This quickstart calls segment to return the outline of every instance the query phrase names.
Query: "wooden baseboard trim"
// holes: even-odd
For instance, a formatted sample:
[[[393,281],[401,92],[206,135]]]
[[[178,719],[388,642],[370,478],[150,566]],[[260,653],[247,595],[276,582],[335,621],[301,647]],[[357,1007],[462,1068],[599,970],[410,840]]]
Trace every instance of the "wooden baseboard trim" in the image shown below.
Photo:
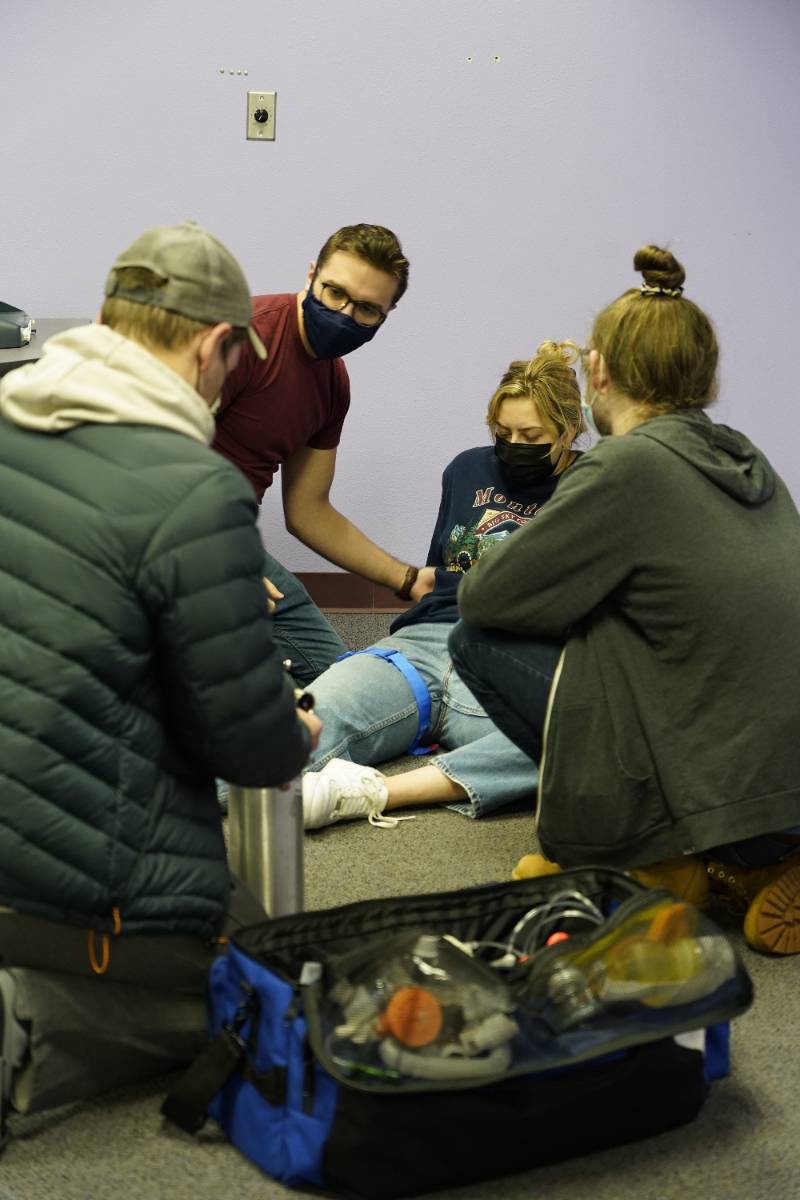
[[[295,572],[296,576],[303,584],[316,604],[325,611],[343,613],[395,613],[403,611],[409,607],[407,603],[398,599],[389,588],[375,584],[361,577],[345,572]]]

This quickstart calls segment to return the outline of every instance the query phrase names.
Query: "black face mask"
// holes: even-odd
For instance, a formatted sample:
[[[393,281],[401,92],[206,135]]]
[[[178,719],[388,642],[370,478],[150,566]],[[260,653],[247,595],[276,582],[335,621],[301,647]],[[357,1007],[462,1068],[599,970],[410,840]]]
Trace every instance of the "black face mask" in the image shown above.
[[[317,360],[325,360],[346,355],[372,339],[380,328],[380,324],[368,327],[359,325],[352,317],[345,313],[331,310],[315,297],[310,287],[302,303],[306,336]]]
[[[496,435],[494,451],[501,464],[501,470],[509,486],[528,487],[543,482],[552,476],[554,468],[550,455],[552,444],[532,444],[512,443]]]

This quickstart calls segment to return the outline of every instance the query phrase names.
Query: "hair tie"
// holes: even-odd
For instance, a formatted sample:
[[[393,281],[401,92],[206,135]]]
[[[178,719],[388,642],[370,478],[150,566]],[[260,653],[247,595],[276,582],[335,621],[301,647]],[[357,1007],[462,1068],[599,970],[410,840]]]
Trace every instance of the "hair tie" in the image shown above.
[[[679,286],[674,288],[669,288],[658,285],[653,286],[643,283],[640,288],[642,295],[663,295],[671,297],[680,297],[683,292],[683,287]]]

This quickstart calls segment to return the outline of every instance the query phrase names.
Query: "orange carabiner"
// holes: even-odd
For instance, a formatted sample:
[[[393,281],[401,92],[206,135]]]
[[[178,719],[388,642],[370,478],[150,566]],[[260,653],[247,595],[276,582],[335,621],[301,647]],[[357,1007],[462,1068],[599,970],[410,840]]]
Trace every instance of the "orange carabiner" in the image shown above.
[[[87,935],[87,944],[90,967],[95,974],[102,975],[107,971],[110,961],[110,941],[108,932],[103,932],[101,939],[102,953],[99,963],[96,955],[95,942],[96,930],[89,929]],[[119,908],[115,905],[112,910],[113,928],[114,936],[119,936],[122,926]]]
[[[101,975],[105,973],[109,965],[110,959],[110,945],[108,933],[103,933],[101,938],[102,954],[100,962],[98,962],[95,951],[95,937],[96,931],[90,929],[87,934],[87,941],[89,962],[92,970],[95,974]]]

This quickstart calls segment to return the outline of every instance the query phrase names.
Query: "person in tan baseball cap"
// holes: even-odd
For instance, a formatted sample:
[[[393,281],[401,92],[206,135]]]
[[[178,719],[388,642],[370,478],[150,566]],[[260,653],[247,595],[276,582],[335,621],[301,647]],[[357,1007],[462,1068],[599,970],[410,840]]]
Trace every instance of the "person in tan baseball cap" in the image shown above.
[[[212,449],[214,402],[248,338],[256,355],[264,349],[250,328],[250,290],[237,262],[215,238],[192,222],[145,232],[111,267],[99,320],[49,338],[39,361],[13,370],[0,381],[0,645],[0,760],[15,782],[0,795],[0,1055],[7,1065],[0,1081],[0,1141],[6,1105],[28,1112],[94,1095],[190,1060],[206,1037],[205,991],[208,968],[226,932],[265,917],[259,901],[240,886],[232,890],[215,780],[262,787],[284,784],[303,768],[322,728],[314,713],[299,707],[272,632],[261,573],[264,556],[252,487],[237,468]],[[86,1057],[89,1042],[103,1051]]]
[[[252,303],[248,284],[238,262],[222,243],[192,219],[177,225],[154,227],[140,236],[114,261],[105,284],[105,296],[152,307],[210,326],[226,323],[240,334],[244,331],[256,355],[263,361],[267,356],[266,349],[252,325]]]
[[[12,420],[52,433],[86,423],[162,425],[210,444],[215,432],[214,417],[227,375],[236,367],[243,345],[248,342],[259,359],[267,358],[263,343],[251,324],[252,305],[248,283],[236,259],[215,237],[192,220],[173,226],[158,226],[143,233],[113,263],[104,286],[105,298],[95,325],[74,328],[48,339],[36,368],[18,370],[4,396],[4,413]]]

